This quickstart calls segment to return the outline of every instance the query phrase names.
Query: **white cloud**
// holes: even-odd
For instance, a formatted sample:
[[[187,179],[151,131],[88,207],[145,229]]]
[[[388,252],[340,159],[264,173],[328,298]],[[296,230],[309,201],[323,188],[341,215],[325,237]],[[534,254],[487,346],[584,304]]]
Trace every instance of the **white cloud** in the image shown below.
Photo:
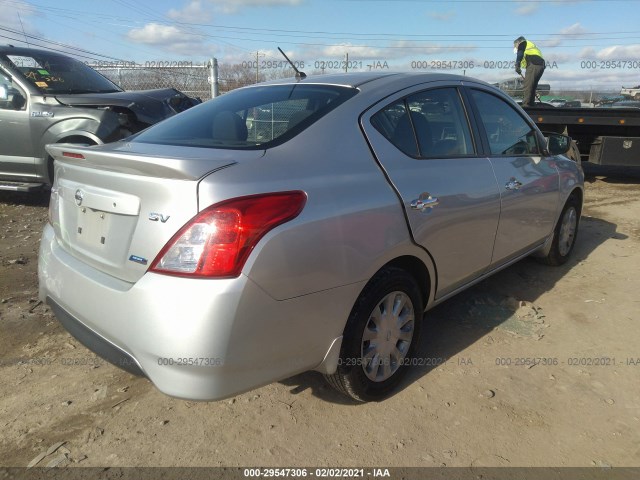
[[[350,59],[354,60],[357,59],[362,59],[383,58],[388,51],[379,48],[349,44],[344,44],[340,45],[328,46],[322,49],[322,55],[329,58],[338,58],[343,57],[348,53]]]
[[[615,91],[619,91],[622,85],[632,84],[637,84],[636,75],[632,72],[628,72],[581,69],[576,69],[565,71],[556,70],[547,72],[546,71],[540,83],[549,83],[554,91],[562,88],[574,90],[588,90],[603,91],[608,90]]]
[[[209,55],[213,53],[213,47],[209,45],[201,38],[174,26],[165,25],[154,23],[149,23],[143,27],[130,30],[126,35],[129,40],[136,43],[157,47],[173,53],[192,56],[197,55]]]
[[[151,45],[162,45],[177,41],[182,41],[183,34],[181,32],[177,27],[173,26],[162,25],[155,23],[150,23],[141,28],[132,29],[127,35],[129,39],[135,42]]]
[[[640,44],[634,44],[630,45],[615,45],[602,49],[596,53],[596,57],[601,60],[631,60],[636,61],[640,60]]]
[[[581,25],[582,24],[578,22],[560,30],[557,34],[553,34],[550,39],[538,42],[541,47],[549,47],[553,48],[562,45],[567,39],[568,41],[585,38],[589,35],[589,31]]]
[[[579,22],[577,22],[568,27],[561,29],[559,33],[562,35],[581,36],[589,32],[588,31],[588,30],[582,26]]]
[[[168,17],[179,22],[183,22],[192,23],[208,21],[211,19],[211,11],[206,9],[201,0],[192,0],[183,8],[179,10],[171,9],[167,14]]]

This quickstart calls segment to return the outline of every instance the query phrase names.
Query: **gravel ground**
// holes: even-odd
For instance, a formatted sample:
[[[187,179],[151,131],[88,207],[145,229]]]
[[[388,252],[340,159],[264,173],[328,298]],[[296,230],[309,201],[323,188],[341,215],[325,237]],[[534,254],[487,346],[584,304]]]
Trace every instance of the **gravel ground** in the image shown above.
[[[553,269],[525,259],[426,314],[422,345],[424,365],[414,368],[400,393],[379,404],[354,404],[327,387],[320,373],[309,372],[218,403],[195,403],[171,398],[157,392],[147,380],[132,376],[100,360],[67,334],[37,297],[37,253],[40,234],[47,215],[47,198],[0,192],[0,448],[0,466],[247,466],[616,466],[640,466],[640,278],[640,176],[637,171],[589,169],[584,211],[575,255],[567,265]]]

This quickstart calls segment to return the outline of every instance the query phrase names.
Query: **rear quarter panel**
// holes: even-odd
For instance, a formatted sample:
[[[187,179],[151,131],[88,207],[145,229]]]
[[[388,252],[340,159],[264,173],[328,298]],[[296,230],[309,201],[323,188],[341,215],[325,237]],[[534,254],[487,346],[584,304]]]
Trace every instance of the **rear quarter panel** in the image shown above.
[[[429,264],[427,253],[413,244],[399,200],[375,162],[358,124],[360,111],[347,103],[284,144],[266,151],[263,158],[249,162],[243,162],[204,178],[199,187],[200,209],[228,198],[267,192],[302,190],[308,195],[307,204],[298,218],[271,231],[259,242],[242,271],[275,299],[282,300],[369,280],[383,265],[399,256],[412,255]]]

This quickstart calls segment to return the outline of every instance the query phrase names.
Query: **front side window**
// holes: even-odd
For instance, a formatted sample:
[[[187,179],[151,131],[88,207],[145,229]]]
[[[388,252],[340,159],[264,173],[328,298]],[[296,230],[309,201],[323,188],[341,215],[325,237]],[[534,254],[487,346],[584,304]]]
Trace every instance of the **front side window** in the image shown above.
[[[374,127],[399,149],[409,156],[424,158],[442,158],[467,156],[475,154],[468,122],[458,91],[454,88],[440,88],[420,92],[388,106],[373,116],[371,120]]]
[[[5,75],[0,69],[0,110],[15,110],[17,111],[26,109],[27,99],[26,93],[24,91],[9,75]]]
[[[483,91],[473,89],[471,93],[478,110],[488,138],[490,149],[492,155],[508,156],[519,155],[538,155],[540,152],[535,131],[514,108],[505,101],[493,95]]]
[[[144,131],[129,140],[135,142],[213,148],[254,149],[270,148],[289,140],[357,93],[356,89],[349,87],[318,85],[291,84],[254,87],[236,90],[192,108],[174,117],[168,119]]]

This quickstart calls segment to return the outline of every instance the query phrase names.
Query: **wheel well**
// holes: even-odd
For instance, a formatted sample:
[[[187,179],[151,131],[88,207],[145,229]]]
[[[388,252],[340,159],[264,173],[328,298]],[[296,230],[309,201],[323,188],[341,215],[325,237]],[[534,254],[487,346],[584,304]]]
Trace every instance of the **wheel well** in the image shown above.
[[[91,138],[78,135],[74,135],[60,139],[57,143],[70,143],[83,144],[96,145],[96,142]],[[49,179],[49,183],[53,185],[54,175],[54,170],[53,166],[54,160],[50,155],[47,155],[47,172]]]
[[[580,206],[580,210],[582,209],[583,201],[583,191],[579,188],[577,188],[573,190],[568,198],[575,197],[578,201]]]
[[[86,137],[78,135],[73,135],[75,136],[71,136],[60,139],[57,143],[69,143],[84,144],[95,145],[96,143],[95,141],[88,137]]]
[[[399,268],[405,270],[414,277],[422,294],[423,305],[426,307],[429,299],[430,286],[431,284],[428,270],[422,261],[416,257],[410,256],[402,256],[391,261],[382,267],[381,270],[388,266]]]

